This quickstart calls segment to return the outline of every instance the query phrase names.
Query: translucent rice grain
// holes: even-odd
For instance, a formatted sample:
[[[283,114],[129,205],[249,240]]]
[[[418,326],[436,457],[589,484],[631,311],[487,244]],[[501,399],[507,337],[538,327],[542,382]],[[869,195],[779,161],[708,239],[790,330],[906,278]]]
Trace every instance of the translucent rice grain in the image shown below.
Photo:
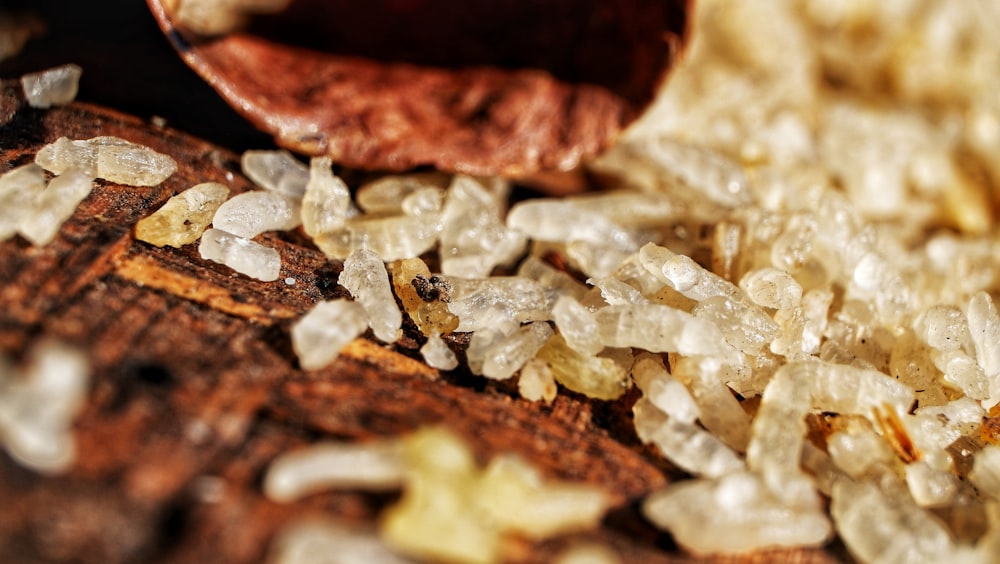
[[[978,292],[969,302],[967,315],[970,334],[975,350],[977,360],[989,383],[990,392],[989,399],[984,402],[984,407],[988,408],[1000,402],[1000,317],[990,295],[985,292]]]
[[[817,218],[813,215],[795,215],[787,219],[780,235],[771,243],[769,263],[775,267],[798,277],[806,277],[811,275],[822,276],[821,272],[813,275],[813,271],[826,270],[827,267],[839,268],[840,264],[830,264],[835,262],[829,258],[826,247],[818,240],[817,232],[819,228]]]
[[[347,300],[333,300],[318,303],[304,316],[293,325],[291,332],[293,348],[303,370],[317,370],[332,363],[344,347],[364,332],[368,325],[367,317],[361,305]]]
[[[441,370],[452,370],[458,367],[458,360],[453,351],[447,345],[438,333],[433,333],[428,336],[427,342],[420,348],[421,354],[427,364],[432,367]]]
[[[603,246],[610,246],[619,250],[628,252],[638,246],[635,235],[597,211],[583,208],[574,204],[572,200],[536,199],[516,203],[507,215],[507,227],[517,230],[535,240],[567,243],[573,241],[578,241]]]
[[[209,225],[219,206],[225,201],[229,194],[229,188],[219,183],[205,182],[194,186],[172,197],[157,211],[137,223],[135,233],[137,239],[160,247],[165,246],[179,247],[195,242]]]
[[[633,191],[616,190],[604,192],[573,195],[562,199],[582,211],[598,213],[621,225],[641,227],[658,227],[676,218],[681,211],[674,202],[657,194]]]
[[[441,217],[442,228],[440,238],[441,271],[447,275],[475,278],[489,275],[495,266],[510,262],[523,252],[526,242],[524,235],[505,226],[500,220],[501,212],[494,196],[474,178],[459,174],[453,179]]]
[[[960,351],[949,351],[951,352],[940,353],[932,356],[937,367],[943,374],[943,381],[960,390],[968,397],[978,400],[988,400],[990,396],[990,390],[989,383],[981,367],[976,360]]]
[[[97,175],[96,160],[96,150],[87,140],[71,140],[66,137],[60,137],[55,141],[42,147],[35,156],[35,163],[53,174],[61,174],[68,170],[75,168],[84,170],[93,177]]]
[[[838,532],[854,556],[863,562],[883,563],[938,561],[949,561],[955,549],[948,532],[939,521],[915,505],[901,485],[883,481],[882,487],[875,483],[867,482],[855,482],[849,479],[837,481],[833,489],[831,511]]]
[[[910,330],[899,330],[890,352],[888,367],[884,371],[894,376],[901,382],[918,391],[917,398],[921,405],[940,405],[948,400],[948,394],[940,375],[934,367],[933,350],[922,344]]]
[[[822,502],[808,482],[790,480],[784,484],[786,489],[783,496],[777,496],[756,473],[736,472],[727,474],[717,479],[702,479],[679,482],[649,496],[643,504],[643,512],[654,524],[671,532],[678,543],[698,554],[726,553],[734,554],[779,547],[820,546],[831,536],[832,529],[823,509]]]
[[[745,451],[750,438],[750,419],[730,390],[725,384],[724,374],[726,367],[716,359],[704,357],[681,357],[673,364],[673,376],[687,388],[698,407],[700,420],[703,426],[717,436],[723,443],[740,452]]]
[[[482,369],[483,376],[493,379],[502,380],[509,378],[529,360],[534,357],[537,352],[553,334],[551,327],[545,322],[532,322],[520,328],[496,343],[491,345],[486,353]]]
[[[948,505],[952,502],[959,487],[958,479],[949,471],[936,468],[926,460],[919,460],[907,465],[904,470],[905,481],[916,504],[922,507],[939,507]]]
[[[18,226],[18,231],[35,246],[43,246],[53,241],[65,221],[71,217],[80,203],[90,194],[93,188],[93,179],[86,171],[79,169],[71,169],[51,180],[43,191],[35,193],[30,210],[21,219]]]
[[[633,245],[621,246],[611,242],[597,243],[580,240],[574,240],[566,244],[566,255],[572,267],[589,276],[596,277],[609,277],[619,265],[628,258],[634,249]],[[636,241],[637,244],[642,241]]]
[[[642,392],[644,398],[673,419],[685,423],[694,423],[700,414],[698,406],[685,386],[668,373],[660,356],[647,353],[642,353],[637,355],[631,371],[632,378],[636,385]]]
[[[686,355],[717,356],[724,359],[736,360],[736,350],[728,345],[716,326],[709,322],[695,317],[685,312],[665,306],[650,304],[646,305],[621,305],[602,308],[595,312],[602,341],[605,347],[636,347],[652,352],[674,352]]]
[[[646,141],[644,148],[646,156],[664,171],[712,202],[727,207],[734,207],[749,204],[753,199],[748,182],[740,165],[709,149],[699,147],[666,137]]]
[[[539,540],[552,536],[573,533],[597,527],[609,505],[610,497],[596,486],[546,480],[540,472],[518,457],[507,455],[496,456],[485,469],[479,469],[469,448],[451,432],[443,428],[424,428],[403,439],[404,455],[408,469],[403,495],[399,502],[385,512],[380,524],[382,539],[402,553],[429,561],[484,563],[500,561],[501,545],[511,536]]]
[[[993,497],[996,500],[1000,500],[1000,446],[990,444],[985,446],[975,457],[974,467],[969,474],[969,478],[976,488],[982,492]]]
[[[338,177],[333,174],[331,169],[332,161],[327,157],[315,157],[311,160],[309,178],[301,203],[301,219],[304,231],[314,239],[325,233],[334,232],[344,227],[347,218],[357,214],[352,205],[350,192],[346,184]]]
[[[944,405],[922,407],[900,419],[902,429],[884,433],[892,437],[902,435],[913,445],[909,450],[917,453],[918,459],[907,466],[906,480],[913,497],[922,506],[944,506],[952,503],[959,492],[959,483],[955,474],[958,452],[953,446],[961,437],[971,435],[980,429],[986,413],[977,401],[964,397]]]
[[[519,323],[508,317],[504,317],[489,328],[479,329],[472,334],[466,352],[466,360],[470,371],[474,374],[482,375],[484,365],[488,357],[490,349],[495,345],[501,344],[505,338],[517,329]]]
[[[960,436],[969,434],[978,430],[982,424],[983,419],[988,414],[981,404],[973,398],[967,397],[960,397],[942,405],[917,407],[913,415],[936,419],[941,428],[956,435],[947,438],[940,444],[942,448],[946,447]]]
[[[121,184],[135,186],[157,186],[177,171],[177,164],[171,157],[157,152],[147,147],[115,137],[104,136],[85,140],[70,140],[64,137],[40,149],[35,158],[35,162],[50,172],[60,175],[72,169],[80,169],[93,178],[99,178]]]
[[[518,456],[502,455],[494,458],[483,471],[480,481],[481,491],[476,500],[476,505],[485,515],[487,519],[503,530],[537,540],[584,530],[596,528],[610,504],[609,496],[599,487],[588,484],[564,483],[546,480],[539,471]]]
[[[736,275],[735,268],[740,257],[741,243],[745,240],[746,229],[743,225],[724,219],[717,224],[713,237],[712,260],[712,270],[727,280],[733,280]]]
[[[0,176],[0,240],[6,240],[15,234],[18,230],[22,217],[33,212],[35,198],[46,188],[46,181],[43,169],[36,164],[30,163],[13,169]]]
[[[79,80],[82,74],[82,68],[74,64],[68,64],[35,73],[26,74],[21,77],[21,83],[29,106],[36,108],[49,108],[55,106],[61,106],[71,103],[77,95]]]
[[[537,358],[547,363],[556,381],[571,390],[598,399],[611,400],[619,397],[628,389],[629,383],[628,377],[632,362],[631,353],[626,349],[607,349],[597,356],[582,355],[567,346],[561,335],[557,334],[552,336],[537,354]]]
[[[789,309],[799,305],[803,294],[803,290],[800,284],[787,272],[771,267],[767,267],[747,273],[740,281],[739,287],[743,289],[751,300],[760,306],[775,309]]]
[[[547,363],[537,358],[532,358],[527,361],[521,369],[518,381],[518,387],[521,397],[530,401],[544,401],[549,404],[556,398],[558,391],[552,370]]]
[[[25,369],[17,370],[0,355],[0,448],[4,448],[16,462],[36,472],[47,474],[67,471],[76,461],[76,449],[72,425],[74,419],[86,400],[91,369],[89,359],[81,351],[60,342],[45,340],[30,348]]]
[[[380,214],[396,214],[404,212],[402,204],[409,196],[425,190],[442,191],[447,188],[450,180],[449,176],[436,172],[387,176],[367,183],[359,187],[355,195],[358,206],[367,213]]]
[[[283,454],[269,464],[264,480],[264,494],[272,500],[283,503],[289,503],[311,494],[332,489],[362,489],[368,491],[392,490],[400,487],[404,481],[405,471],[400,443],[387,440],[359,443],[321,442]]]
[[[353,251],[363,248],[369,248],[387,262],[418,257],[433,248],[437,241],[440,229],[440,220],[435,214],[418,216],[403,215],[384,217],[355,216],[348,219],[343,228],[321,233],[313,241],[329,258],[343,260]]]
[[[675,255],[664,263],[660,270],[672,287],[687,297],[699,301],[712,297],[732,297],[738,295],[734,286],[700,266],[692,259],[684,255]]]
[[[571,296],[563,295],[557,300],[553,308],[552,313],[557,327],[569,347],[584,355],[595,355],[603,349],[603,344],[600,339],[597,321],[593,313]]]
[[[241,193],[224,202],[217,210],[212,221],[213,227],[233,234],[246,239],[251,239],[262,233],[272,231],[287,231],[299,226],[301,219],[300,202],[279,193],[259,190]]]
[[[828,324],[828,314],[834,298],[834,292],[816,289],[806,292],[802,300],[801,325],[794,325],[796,332],[801,328],[800,344],[798,348],[802,353],[813,354],[818,352]],[[794,350],[791,337],[791,331],[785,332],[789,337],[789,346],[786,350]]]
[[[171,157],[157,152],[147,147],[112,137],[98,137],[89,140],[90,144],[96,147],[96,176],[111,182],[133,186],[157,186],[177,171],[177,164]]]
[[[474,457],[466,445],[453,433],[442,428],[424,428],[404,439],[404,456],[408,469],[406,486],[401,499],[383,513],[379,528],[380,537],[391,547],[403,554],[424,560],[485,563],[498,561],[502,532],[491,523],[484,520],[475,508],[477,492],[481,491]]]
[[[747,450],[747,460],[750,468],[760,471],[774,480],[799,473],[799,458],[806,431],[804,416],[810,410],[824,411],[873,417],[876,409],[889,408],[898,414],[906,413],[914,399],[914,390],[879,372],[840,365],[814,361],[787,364],[778,370],[766,388],[752,428],[753,435]]]
[[[381,258],[371,250],[361,249],[354,252],[344,261],[343,270],[339,278],[340,285],[347,289],[364,309],[376,338],[389,343],[395,342],[401,336],[402,316],[394,297],[386,268]]]
[[[852,479],[861,479],[878,475],[880,471],[891,467],[898,459],[887,442],[870,427],[863,427],[859,426],[848,431],[842,431],[834,433],[827,439],[828,451],[838,467]]]
[[[727,342],[746,354],[757,354],[769,344],[773,342],[779,333],[779,325],[766,313],[756,305],[728,297],[719,296],[702,300],[691,312],[698,318],[710,321],[719,329]]]
[[[690,299],[701,301],[713,297],[726,297],[736,300],[744,300],[745,296],[737,286],[700,266],[687,256],[677,254],[666,248],[650,243],[639,249],[639,261],[651,273],[660,278],[674,289]]]
[[[517,276],[532,279],[551,291],[561,296],[566,295],[581,301],[588,291],[587,287],[576,280],[564,271],[555,268],[536,256],[527,256],[518,267]]]
[[[404,214],[416,216],[436,214],[442,213],[445,200],[445,194],[444,190],[434,187],[426,187],[418,190],[406,196],[402,201],[401,210]]]
[[[636,289],[644,296],[648,296],[653,300],[664,288],[664,282],[662,276],[657,276],[647,271],[643,265],[637,252],[631,252],[624,260],[620,261],[608,278],[618,280]]]
[[[943,305],[930,307],[914,322],[914,329],[923,342],[940,351],[955,351],[966,345],[971,345],[968,323],[964,314],[959,308]]]
[[[879,286],[887,281],[890,275],[886,261],[876,253],[867,253],[861,259],[855,268],[853,275],[852,282],[860,288],[866,290],[876,290]]]
[[[448,309],[461,320],[458,331],[473,331],[490,328],[498,316],[522,322],[540,320],[547,320],[551,318],[551,297],[540,284],[527,278],[519,277],[494,277],[486,279],[468,279],[450,276],[448,280],[452,288]]]
[[[696,476],[718,477],[726,474],[745,470],[745,463],[734,451],[724,444],[715,436],[692,422],[684,422],[670,417],[645,398],[640,398],[633,407],[634,421],[637,436],[645,443],[651,443],[658,447],[665,457],[680,468]]]
[[[249,239],[242,238],[218,229],[208,229],[202,236],[199,248],[199,253],[202,258],[223,264],[244,275],[263,281],[274,281],[279,277],[281,266],[281,259],[279,253],[274,249],[266,247]]]
[[[332,521],[313,520],[295,522],[285,527],[279,532],[269,548],[268,562],[272,564],[413,564],[413,561],[399,556],[390,550],[377,536],[374,531],[360,530]]]
[[[241,166],[243,173],[257,185],[264,189],[296,199],[301,199],[306,190],[306,186],[310,178],[310,173],[308,168],[287,151],[283,150],[270,151],[264,150],[245,151],[241,157]]]
[[[824,113],[824,122],[819,135],[820,148],[830,169],[841,178],[849,198],[871,216],[886,216],[898,213],[905,199],[911,155],[918,154],[920,144],[928,139],[930,125],[916,113],[903,110],[887,110],[851,101],[832,104]]]
[[[637,288],[612,276],[598,278],[589,278],[588,283],[592,284],[600,290],[601,297],[606,304],[614,306],[635,305],[640,305],[649,304],[650,300],[643,295]]]

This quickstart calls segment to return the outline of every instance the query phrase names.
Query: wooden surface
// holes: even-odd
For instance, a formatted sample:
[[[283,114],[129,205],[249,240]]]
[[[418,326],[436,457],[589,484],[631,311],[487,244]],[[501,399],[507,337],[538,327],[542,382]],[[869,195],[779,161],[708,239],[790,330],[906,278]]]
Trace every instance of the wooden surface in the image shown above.
[[[80,458],[69,474],[51,479],[34,475],[0,455],[0,554],[19,561],[67,559],[93,562],[172,561],[254,562],[261,558],[273,533],[290,518],[313,511],[329,512],[348,520],[370,522],[390,498],[347,492],[318,495],[292,506],[273,504],[260,496],[259,479],[268,462],[283,450],[322,437],[357,439],[402,433],[424,424],[444,423],[470,440],[481,460],[500,452],[520,452],[552,477],[601,484],[612,492],[617,506],[599,532],[581,536],[610,542],[630,561],[683,561],[666,537],[640,519],[635,508],[642,496],[678,474],[635,440],[628,415],[630,401],[597,402],[564,392],[551,407],[520,400],[511,386],[492,383],[460,371],[442,377],[414,358],[419,336],[411,331],[395,349],[361,338],[329,369],[307,374],[297,369],[288,336],[288,324],[317,300],[346,295],[336,282],[340,268],[295,234],[265,236],[265,242],[279,250],[285,262],[278,282],[254,281],[197,256],[195,244],[179,249],[153,247],[133,239],[132,225],[178,191],[203,180],[226,182],[237,192],[248,189],[233,154],[171,130],[161,130],[115,113],[82,104],[47,112],[23,107],[11,88],[6,88],[0,106],[0,172],[30,161],[40,145],[64,135],[75,139],[114,134],[174,156],[182,169],[157,188],[126,187],[101,181],[50,245],[36,249],[19,237],[0,244],[0,348],[16,357],[41,336],[55,336],[88,350],[96,371],[88,402],[76,426]],[[526,561],[544,561],[571,539],[559,539],[519,552]],[[198,498],[208,476],[223,478],[221,497],[208,502]],[[801,562],[831,561],[822,552],[799,551],[781,554]]]

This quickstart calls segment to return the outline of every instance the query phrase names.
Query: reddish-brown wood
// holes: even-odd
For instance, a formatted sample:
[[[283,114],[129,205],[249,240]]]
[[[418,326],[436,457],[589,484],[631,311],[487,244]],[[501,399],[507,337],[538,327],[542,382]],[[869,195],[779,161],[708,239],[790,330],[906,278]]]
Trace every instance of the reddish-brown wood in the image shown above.
[[[278,144],[306,154],[326,154],[348,167],[383,170],[403,170],[425,165],[473,174],[523,176],[546,170],[567,171],[603,150],[652,98],[684,42],[688,18],[688,0],[653,2],[637,0],[511,0],[469,3],[459,0],[367,1],[294,0],[284,13],[257,17],[246,31],[219,37],[201,37],[178,25],[161,0],[148,0],[160,24],[185,61],[255,126],[274,135]]]

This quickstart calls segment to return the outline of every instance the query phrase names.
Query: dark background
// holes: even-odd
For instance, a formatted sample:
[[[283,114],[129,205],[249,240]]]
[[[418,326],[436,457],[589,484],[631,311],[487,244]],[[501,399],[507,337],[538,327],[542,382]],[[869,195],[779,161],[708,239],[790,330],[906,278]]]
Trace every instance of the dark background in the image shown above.
[[[13,79],[22,74],[74,62],[84,68],[77,99],[108,107],[146,119],[156,116],[166,118],[168,125],[238,152],[273,147],[271,138],[251,127],[181,60],[160,30],[144,0],[0,0],[0,10],[8,12],[33,12],[45,22],[46,32],[30,40],[18,55],[0,62],[0,78]]]

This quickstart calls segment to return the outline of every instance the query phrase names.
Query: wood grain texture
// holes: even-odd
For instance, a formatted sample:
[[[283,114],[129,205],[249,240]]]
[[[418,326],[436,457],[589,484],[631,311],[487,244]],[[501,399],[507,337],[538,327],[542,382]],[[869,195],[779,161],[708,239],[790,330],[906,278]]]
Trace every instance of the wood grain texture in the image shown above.
[[[95,369],[86,407],[75,424],[80,458],[68,473],[54,478],[31,474],[0,453],[0,561],[35,562],[260,562],[274,533],[292,518],[319,512],[368,526],[393,496],[333,491],[286,506],[267,501],[259,492],[262,472],[277,453],[322,437],[359,440],[402,433],[426,424],[444,424],[469,439],[481,461],[500,452],[518,452],[540,467],[550,477],[598,483],[613,492],[616,506],[599,531],[541,543],[515,545],[507,552],[513,561],[545,562],[574,539],[590,538],[614,545],[629,563],[698,561],[678,552],[667,535],[658,532],[637,514],[640,498],[680,474],[636,440],[629,421],[630,400],[606,404],[565,392],[550,406],[520,400],[511,385],[491,383],[460,370],[444,376],[415,359],[420,337],[411,332],[393,348],[365,338],[353,342],[333,366],[309,374],[298,369],[287,334],[290,322],[318,300],[347,295],[337,283],[340,264],[328,261],[299,234],[265,235],[262,242],[278,249],[284,259],[281,275],[276,282],[256,282],[199,257],[194,244],[180,249],[153,247],[133,239],[132,226],[174,194],[200,181],[220,181],[238,193],[251,187],[239,173],[236,155],[194,138],[84,103],[46,112],[26,108],[8,82],[0,101],[0,173],[30,160],[41,145],[63,135],[74,139],[113,134],[174,156],[181,169],[159,187],[133,188],[100,181],[51,244],[36,249],[19,237],[0,243],[0,349],[16,358],[41,337],[56,337],[87,350]],[[843,556],[840,552],[802,550],[713,562],[833,562]]]

